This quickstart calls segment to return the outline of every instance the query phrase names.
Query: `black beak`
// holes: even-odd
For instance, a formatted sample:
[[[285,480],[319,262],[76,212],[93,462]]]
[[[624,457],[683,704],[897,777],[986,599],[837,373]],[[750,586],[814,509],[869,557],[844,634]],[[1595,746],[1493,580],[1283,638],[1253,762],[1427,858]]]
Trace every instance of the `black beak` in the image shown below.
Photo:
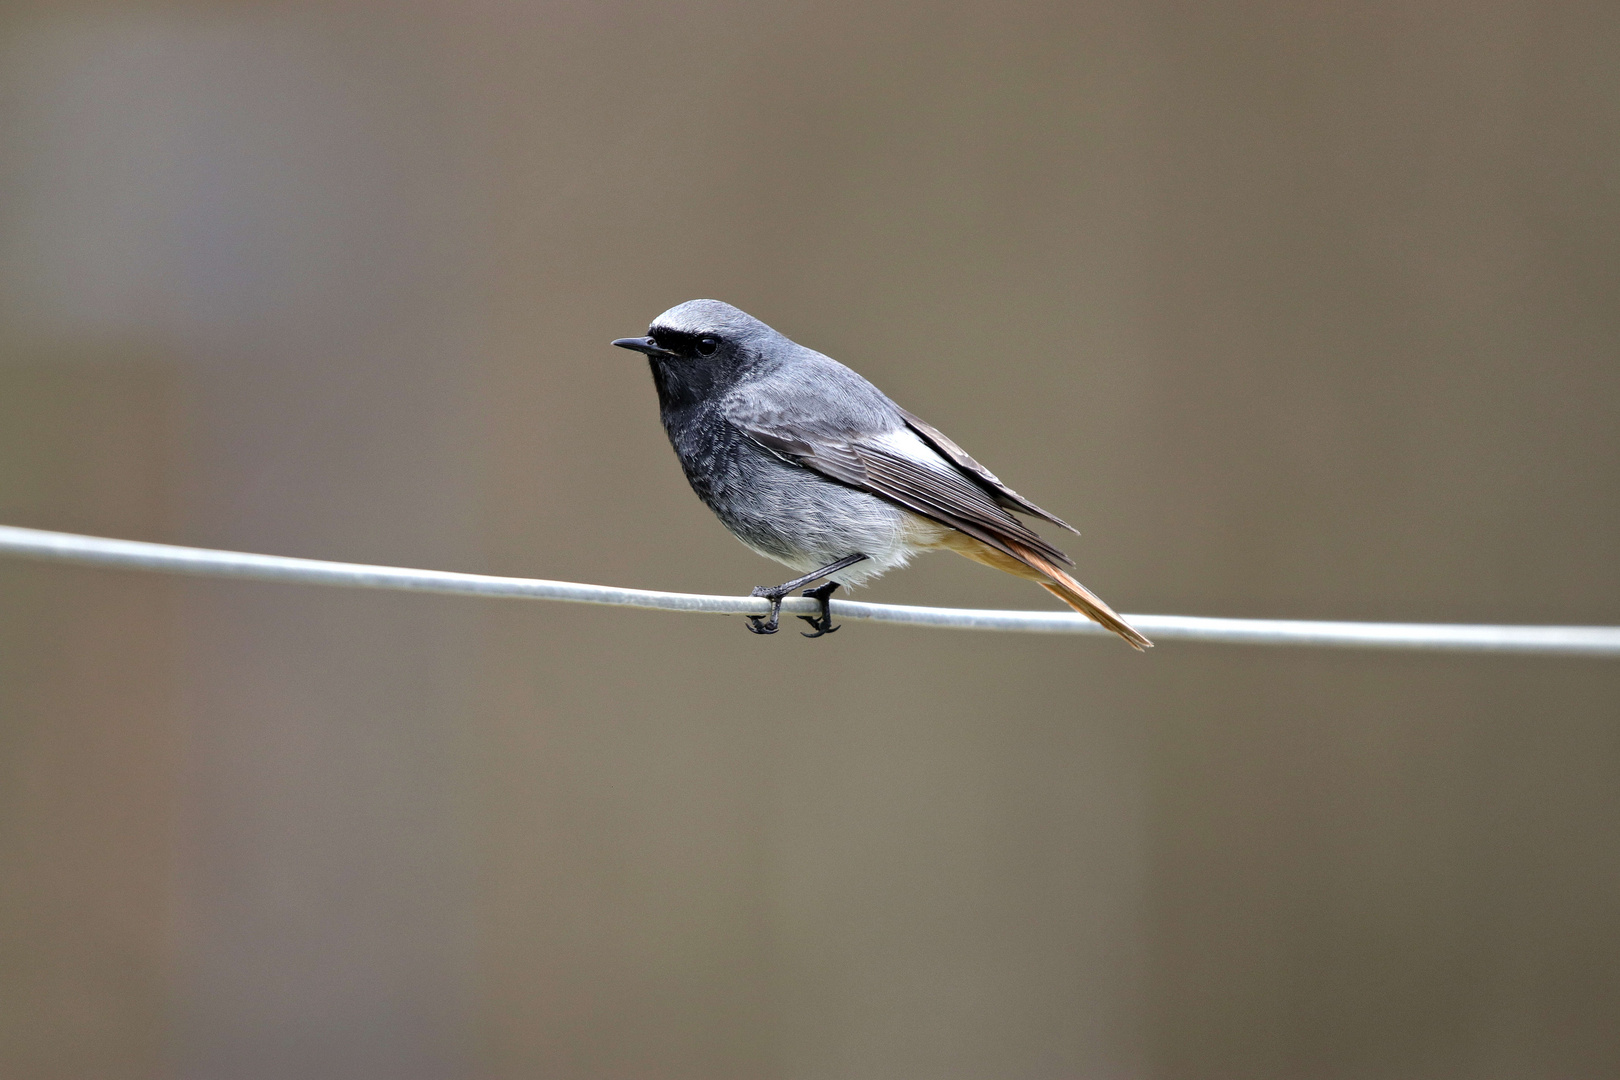
[[[673,357],[677,354],[658,345],[652,337],[619,338],[611,342],[614,346],[640,352],[652,356]]]

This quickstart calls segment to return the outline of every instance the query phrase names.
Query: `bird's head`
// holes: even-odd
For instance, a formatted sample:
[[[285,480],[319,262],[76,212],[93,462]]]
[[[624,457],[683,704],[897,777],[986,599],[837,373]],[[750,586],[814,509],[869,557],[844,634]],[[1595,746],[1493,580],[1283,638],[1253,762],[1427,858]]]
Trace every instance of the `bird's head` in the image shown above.
[[[616,339],[612,345],[646,354],[650,360],[661,401],[667,407],[702,399],[733,385],[749,371],[770,358],[774,346],[794,347],[791,342],[765,324],[737,308],[718,300],[698,299],[679,304],[660,315],[651,323],[646,337]]]

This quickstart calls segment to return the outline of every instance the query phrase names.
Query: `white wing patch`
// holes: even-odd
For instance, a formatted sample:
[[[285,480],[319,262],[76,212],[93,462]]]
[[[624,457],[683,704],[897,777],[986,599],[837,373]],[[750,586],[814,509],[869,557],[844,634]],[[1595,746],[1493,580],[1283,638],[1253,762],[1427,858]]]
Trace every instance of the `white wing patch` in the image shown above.
[[[902,427],[877,436],[868,437],[862,440],[879,446],[890,452],[913,462],[946,474],[955,474],[959,472],[954,466],[909,428]]]

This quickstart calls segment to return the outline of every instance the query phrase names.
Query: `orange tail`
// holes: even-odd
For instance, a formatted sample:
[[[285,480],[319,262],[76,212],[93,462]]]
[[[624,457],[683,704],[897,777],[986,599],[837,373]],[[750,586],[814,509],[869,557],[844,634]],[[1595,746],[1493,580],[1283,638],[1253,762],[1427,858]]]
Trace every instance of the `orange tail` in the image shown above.
[[[1061,569],[1053,568],[1053,575],[1057,580],[1050,582],[1040,582],[1043,588],[1089,618],[1115,633],[1139,651],[1153,647],[1153,643],[1123,619],[1098,597]]]
[[[1071,607],[1119,636],[1139,651],[1152,647],[1152,642],[1122,619],[1111,607],[1060,567],[1016,541],[1007,540],[1008,546],[1016,553],[1017,559],[964,533],[952,530],[940,544],[978,562],[1035,582]]]

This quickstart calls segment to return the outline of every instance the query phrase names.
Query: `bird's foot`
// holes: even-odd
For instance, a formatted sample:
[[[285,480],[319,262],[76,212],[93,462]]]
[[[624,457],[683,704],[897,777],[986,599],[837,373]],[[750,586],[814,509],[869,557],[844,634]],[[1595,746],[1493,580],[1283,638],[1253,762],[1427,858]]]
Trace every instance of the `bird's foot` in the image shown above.
[[[815,632],[811,633],[804,633],[800,635],[810,639],[818,638],[837,631],[839,627],[832,625],[830,606],[830,597],[839,587],[838,582],[829,582],[823,586],[807,590],[802,594],[806,597],[818,600],[822,609],[818,616],[797,616],[803,621],[807,622]]]
[[[779,620],[782,600],[790,590],[782,588],[755,587],[750,594],[754,597],[765,598],[771,601],[771,608],[768,616],[751,615],[747,617],[749,630],[753,633],[763,635],[776,634],[779,629]]]
[[[865,554],[857,553],[838,560],[810,573],[775,587],[755,587],[750,595],[772,601],[769,616],[748,616],[750,632],[763,635],[778,633],[781,602],[795,589],[821,579],[868,558]],[[838,583],[829,581],[826,585],[805,591],[804,596],[820,600],[821,611],[818,617],[798,616],[812,625],[816,633],[802,635],[810,638],[819,637],[837,630],[832,624],[828,596],[838,588]]]

